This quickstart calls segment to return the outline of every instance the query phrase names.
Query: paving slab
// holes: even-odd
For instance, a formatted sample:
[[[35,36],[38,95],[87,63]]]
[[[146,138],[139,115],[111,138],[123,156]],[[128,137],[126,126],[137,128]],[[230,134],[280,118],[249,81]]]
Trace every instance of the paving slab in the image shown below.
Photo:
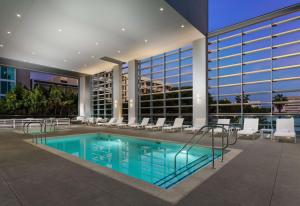
[[[166,206],[170,204],[158,198],[104,175],[99,174],[74,163],[24,142],[23,139],[30,138],[12,130],[0,129],[0,205],[28,205],[32,206],[63,205],[125,205],[150,206],[159,205]],[[278,206],[282,205],[287,206],[300,205],[300,164],[300,144],[294,144],[280,143],[263,139],[255,140],[240,140],[232,148],[243,149],[241,153],[208,179],[183,198],[177,205],[191,206],[196,205],[224,205],[267,206],[271,205]],[[82,133],[105,132],[178,142],[185,143],[193,134],[151,132],[149,131],[110,128],[106,129],[76,126],[69,129],[59,131],[54,134],[58,136]],[[203,144],[210,145],[210,138],[203,140]],[[220,144],[220,138],[215,141]]]

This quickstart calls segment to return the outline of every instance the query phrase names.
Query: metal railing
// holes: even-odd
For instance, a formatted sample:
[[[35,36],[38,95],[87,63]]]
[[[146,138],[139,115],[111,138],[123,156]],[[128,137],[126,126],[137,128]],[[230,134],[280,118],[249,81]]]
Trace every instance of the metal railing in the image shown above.
[[[38,143],[38,139],[40,138],[40,141],[46,143],[47,141],[47,133],[50,132],[54,131],[56,130],[55,125],[56,127],[56,123],[54,122],[50,122],[50,125],[46,120],[42,120],[38,122],[25,122],[23,125],[23,131],[25,135],[31,135],[32,137],[32,142]],[[36,128],[39,130],[34,131],[30,131],[31,128]]]
[[[222,162],[224,158],[224,150],[230,145],[231,145],[235,144],[237,140],[237,136],[236,129],[232,128],[231,129],[230,131],[224,127],[228,125],[215,124],[217,125],[206,125],[204,126],[196,132],[188,142],[175,154],[174,161],[174,171],[176,175],[177,169],[177,159],[178,155],[185,151],[186,157],[186,165],[188,165],[188,158],[190,150],[196,145],[200,143],[201,140],[209,136],[211,137],[212,160],[212,166],[214,169],[215,151],[216,147],[215,146],[215,129],[220,128],[222,132],[221,133],[221,147],[216,148],[222,150],[221,154],[222,160],[221,158]],[[234,141],[230,143],[229,140],[229,133],[233,134],[234,136]],[[226,137],[226,143],[224,146],[224,137]],[[200,137],[197,136],[200,135]],[[234,132],[229,132],[232,131]],[[209,134],[211,135],[206,135]]]

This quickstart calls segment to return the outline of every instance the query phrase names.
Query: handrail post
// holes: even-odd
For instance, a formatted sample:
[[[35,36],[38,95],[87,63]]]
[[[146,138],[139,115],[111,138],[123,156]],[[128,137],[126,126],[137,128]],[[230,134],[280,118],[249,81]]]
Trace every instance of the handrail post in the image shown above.
[[[222,155],[221,160],[223,163],[224,157],[224,131],[225,129],[223,125],[222,130],[222,144],[221,142],[222,146],[222,150],[221,148],[222,151]]]
[[[212,129],[212,168],[214,169],[215,168],[214,163],[214,156],[215,158],[214,149],[214,126]]]

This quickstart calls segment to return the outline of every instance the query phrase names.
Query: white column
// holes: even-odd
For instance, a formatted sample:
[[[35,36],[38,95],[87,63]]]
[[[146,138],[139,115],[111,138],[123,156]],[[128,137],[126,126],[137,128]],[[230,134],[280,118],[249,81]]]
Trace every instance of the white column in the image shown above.
[[[133,60],[128,62],[128,119],[135,117],[136,119],[138,116],[138,64],[136,60]]]
[[[91,80],[92,80],[91,76],[81,76],[79,80],[79,115],[81,116],[90,117],[91,115],[91,88],[92,90],[91,84]]]
[[[207,83],[208,85],[207,78],[207,46],[206,37],[203,38],[198,40],[193,41],[193,124],[195,124],[195,120],[198,118],[204,118],[207,123],[208,109],[208,105],[207,90],[208,88]]]
[[[122,115],[122,79],[121,74],[122,76],[122,71],[120,65],[117,65],[113,67],[113,117],[116,118],[120,118]]]

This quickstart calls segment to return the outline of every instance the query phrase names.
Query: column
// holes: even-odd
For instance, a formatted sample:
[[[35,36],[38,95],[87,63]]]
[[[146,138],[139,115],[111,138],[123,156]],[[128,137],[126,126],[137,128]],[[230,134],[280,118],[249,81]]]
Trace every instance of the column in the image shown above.
[[[128,119],[135,117],[137,121],[138,113],[138,62],[135,60],[133,60],[128,62]]]
[[[113,117],[116,118],[120,118],[122,115],[122,80],[121,76],[122,74],[122,70],[120,65],[117,65],[113,67]]]
[[[193,41],[193,124],[195,124],[195,120],[198,118],[204,118],[207,123],[208,115],[208,103],[207,92],[208,88],[207,73],[207,42],[206,37]]]
[[[92,87],[91,83],[92,81],[92,77],[90,76],[81,76],[79,80],[79,114],[80,116],[89,117],[91,116],[91,99]]]

